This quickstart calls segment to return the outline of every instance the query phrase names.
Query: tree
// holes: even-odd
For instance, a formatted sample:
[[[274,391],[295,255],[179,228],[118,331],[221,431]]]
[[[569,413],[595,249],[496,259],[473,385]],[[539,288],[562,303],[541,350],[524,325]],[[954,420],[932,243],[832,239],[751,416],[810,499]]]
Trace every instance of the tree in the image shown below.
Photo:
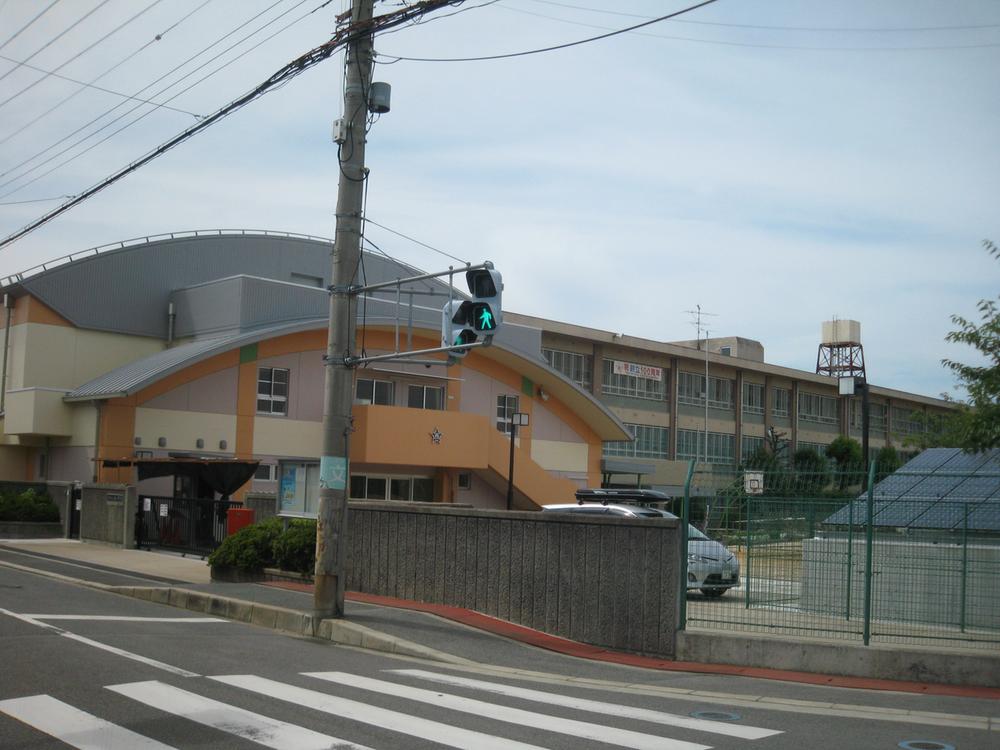
[[[826,455],[836,461],[838,470],[843,471],[857,470],[863,464],[862,446],[858,441],[845,435],[840,435],[826,447]]]
[[[951,320],[959,328],[946,336],[946,341],[969,344],[983,354],[987,361],[984,366],[968,365],[948,359],[941,360],[956,375],[968,394],[967,402],[958,404],[954,415],[946,419],[945,434],[951,433],[960,448],[973,452],[979,452],[1000,446],[1000,308],[997,300],[981,299],[977,306],[980,317],[979,325],[959,315],[952,315]],[[992,241],[984,240],[983,247],[999,261],[1000,249]]]
[[[900,468],[902,461],[896,449],[892,446],[884,446],[877,455],[876,460],[876,481],[879,481]]]

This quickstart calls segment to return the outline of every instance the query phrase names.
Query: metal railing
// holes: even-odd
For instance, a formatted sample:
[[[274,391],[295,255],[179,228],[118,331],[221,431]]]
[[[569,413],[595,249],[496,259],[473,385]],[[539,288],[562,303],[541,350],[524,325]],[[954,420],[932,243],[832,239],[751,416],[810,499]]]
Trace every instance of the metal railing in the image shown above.
[[[229,509],[242,507],[242,501],[144,496],[139,497],[136,518],[135,535],[137,547],[155,546],[203,555],[210,553],[225,539],[227,530],[227,513]]]
[[[684,504],[692,522],[737,555],[741,564],[741,585],[718,599],[688,594],[682,627],[852,640],[864,643],[881,642],[1000,649],[1000,504],[1000,477],[982,477],[971,483],[967,473],[901,472],[882,481],[873,465],[870,471],[813,466],[806,470],[776,466],[763,471],[762,483],[747,483],[745,471],[690,472]]]

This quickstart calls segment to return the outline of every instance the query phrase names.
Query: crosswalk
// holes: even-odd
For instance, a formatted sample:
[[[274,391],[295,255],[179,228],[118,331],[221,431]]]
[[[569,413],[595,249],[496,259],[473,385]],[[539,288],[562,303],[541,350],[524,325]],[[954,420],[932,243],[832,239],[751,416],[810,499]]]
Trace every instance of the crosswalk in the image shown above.
[[[709,750],[713,736],[752,743],[781,733],[777,730],[692,717],[655,710],[419,669],[386,670],[380,679],[344,672],[303,672],[299,676],[311,688],[250,674],[221,675],[183,681],[184,688],[155,679],[104,686],[130,705],[136,704],[275,750],[373,750],[369,745],[292,723],[235,705],[262,695],[271,701],[269,714],[280,713],[282,704],[318,713],[322,720],[311,722],[314,727],[335,729],[335,735],[394,736],[382,747],[407,747],[407,738],[416,738],[438,746],[476,750],[537,750],[549,743],[564,747],[567,737],[607,746],[649,750]],[[103,750],[110,747],[143,750],[169,750],[172,745],[101,718],[47,694],[0,700],[1,713],[80,750]],[[218,693],[219,685],[229,686],[223,702],[203,693]],[[440,708],[446,710],[447,722],[427,718]],[[531,741],[510,738],[496,727],[513,727],[511,734]],[[464,723],[489,726],[490,731],[460,726]],[[442,688],[470,693],[479,698],[447,691]],[[666,736],[680,731],[686,739]],[[364,732],[363,727],[377,728],[376,733]]]

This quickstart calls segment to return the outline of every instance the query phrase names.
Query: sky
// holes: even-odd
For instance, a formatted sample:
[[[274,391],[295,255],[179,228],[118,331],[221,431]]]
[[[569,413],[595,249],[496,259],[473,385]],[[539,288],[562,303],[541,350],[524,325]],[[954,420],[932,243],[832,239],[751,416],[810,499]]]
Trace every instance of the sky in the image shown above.
[[[976,319],[978,299],[998,297],[1000,263],[982,248],[983,239],[1000,240],[1000,2],[992,0],[721,1],[636,31],[539,54],[480,61],[425,62],[398,58],[466,58],[520,53],[584,40],[686,8],[696,0],[470,0],[377,38],[375,79],[392,85],[392,110],[375,120],[367,137],[367,217],[423,245],[369,223],[365,237],[386,253],[430,272],[491,259],[504,278],[504,309],[663,342],[696,338],[693,311],[700,305],[710,336],[743,336],[762,342],[768,363],[814,371],[823,320],[860,320],[868,378],[873,384],[926,395],[961,394],[941,359],[983,362],[972,348],[945,342],[955,314]],[[344,0],[176,0],[0,0],[0,240],[105,178],[253,88],[291,60],[331,38]],[[0,277],[81,251],[138,237],[200,229],[260,229],[333,237],[338,173],[331,123],[342,114],[343,57],[338,55],[305,72],[0,251]],[[379,0],[375,14],[393,11],[400,2]]]

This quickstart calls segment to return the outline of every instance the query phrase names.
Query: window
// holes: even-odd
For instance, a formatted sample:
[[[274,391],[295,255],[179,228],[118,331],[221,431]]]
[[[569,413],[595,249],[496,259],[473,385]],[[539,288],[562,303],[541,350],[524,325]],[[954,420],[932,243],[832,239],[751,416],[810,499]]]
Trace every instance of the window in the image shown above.
[[[869,422],[870,430],[877,431],[884,431],[886,427],[886,423],[887,405],[878,403],[869,403]],[[850,422],[852,428],[863,429],[863,409],[861,399],[852,399],[850,403]],[[894,427],[898,429],[896,425],[894,420]]]
[[[603,374],[602,393],[606,395],[616,395],[651,400],[665,401],[666,386],[666,379],[661,368],[649,366],[637,365],[630,363],[620,363],[607,359],[603,359]],[[620,371],[624,369],[634,369],[638,372],[648,374],[627,374]]]
[[[685,372],[680,372],[678,384],[678,403],[700,406],[704,406],[704,391],[705,375]],[[733,391],[734,381],[729,379],[710,376],[708,380],[708,405],[713,408],[728,409],[733,408]]]
[[[542,354],[551,367],[567,377],[585,389],[590,390],[592,386],[592,356],[553,349],[542,348]]]
[[[764,448],[764,437],[742,436],[741,441],[741,460],[746,460],[753,456],[760,450]]]
[[[669,430],[665,427],[648,425],[626,424],[625,426],[635,437],[635,441],[610,441],[605,443],[603,451],[605,456],[654,458],[659,459],[668,459]]]
[[[924,428],[920,412],[910,408],[893,406],[891,411],[893,431],[902,434],[909,434],[922,433]]]
[[[731,346],[721,346],[720,349],[720,354],[724,356],[732,356],[732,350]]]
[[[791,391],[787,389],[775,387],[772,391],[773,404],[772,405],[772,415],[778,417],[782,417],[786,418],[790,416]]]
[[[445,390],[443,386],[435,386],[409,385],[407,407],[412,408],[438,410],[443,410],[445,402]]]
[[[821,457],[833,461],[832,459],[828,459],[826,451],[827,447],[827,444],[802,441],[798,441],[797,446],[797,450],[801,451],[801,450],[806,449],[811,450],[818,454]]]
[[[837,424],[838,420],[837,413],[837,397],[801,392],[799,396],[799,420],[804,421],[831,424]]]
[[[274,481],[275,479],[274,471],[277,467],[272,464],[261,463],[257,468],[254,475],[254,480],[265,481]]]
[[[391,381],[387,381],[359,378],[356,382],[356,400],[366,404],[393,405],[394,401],[394,385]]]
[[[433,502],[433,493],[434,479],[429,477],[406,476],[368,475],[352,474],[350,480],[350,499],[410,501]]]
[[[288,369],[262,367],[258,369],[257,410],[257,414],[267,414],[286,415],[288,391],[289,373]]]
[[[497,430],[509,434],[511,431],[511,423],[512,415],[518,411],[519,396],[501,395],[497,397],[497,417],[496,426]]]
[[[708,451],[707,462],[712,463],[731,464],[735,462],[735,435],[709,432],[708,437]],[[678,430],[677,445],[677,458],[703,460],[704,456],[705,436],[704,431],[688,430]]]
[[[457,480],[458,489],[463,490],[467,490],[471,489],[472,483],[472,476],[471,472],[460,472],[458,475],[458,482]]]
[[[748,382],[743,382],[742,404],[744,414],[764,415],[764,388],[763,384]]]

